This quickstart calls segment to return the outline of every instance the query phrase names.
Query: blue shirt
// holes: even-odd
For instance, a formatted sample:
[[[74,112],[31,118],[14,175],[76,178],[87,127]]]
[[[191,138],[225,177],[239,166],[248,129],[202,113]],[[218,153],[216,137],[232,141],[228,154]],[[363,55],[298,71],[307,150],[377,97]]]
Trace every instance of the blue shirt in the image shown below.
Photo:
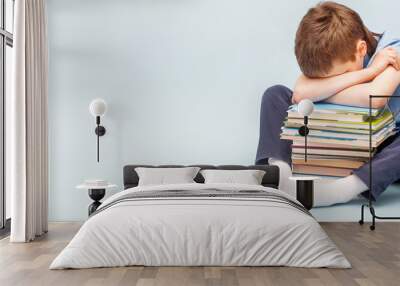
[[[390,32],[385,31],[379,38],[376,50],[374,54],[371,58],[367,56],[364,60],[364,67],[367,67],[372,61],[377,53],[378,52],[382,49],[390,46],[394,48],[400,53],[400,38],[393,37],[390,33]],[[388,106],[392,113],[396,115],[396,122],[398,126],[400,123],[400,98],[391,98],[388,103]],[[399,85],[393,94],[393,95],[400,96],[400,87]]]

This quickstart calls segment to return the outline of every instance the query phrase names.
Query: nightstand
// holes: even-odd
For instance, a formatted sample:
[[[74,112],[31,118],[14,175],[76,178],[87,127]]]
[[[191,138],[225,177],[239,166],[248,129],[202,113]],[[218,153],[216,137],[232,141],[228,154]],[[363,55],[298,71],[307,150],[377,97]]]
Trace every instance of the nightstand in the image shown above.
[[[75,187],[78,189],[86,189],[88,190],[88,194],[89,196],[94,202],[88,206],[88,213],[89,217],[93,212],[95,212],[97,209],[101,204],[100,200],[105,196],[106,190],[106,189],[111,188],[117,187],[117,185],[113,184],[96,185],[86,184],[88,183],[84,183],[77,186]]]
[[[308,210],[309,210],[313,207],[314,199],[314,180],[320,179],[318,178],[320,177],[312,176],[293,176],[288,178],[291,180],[295,180],[296,182],[296,199]]]

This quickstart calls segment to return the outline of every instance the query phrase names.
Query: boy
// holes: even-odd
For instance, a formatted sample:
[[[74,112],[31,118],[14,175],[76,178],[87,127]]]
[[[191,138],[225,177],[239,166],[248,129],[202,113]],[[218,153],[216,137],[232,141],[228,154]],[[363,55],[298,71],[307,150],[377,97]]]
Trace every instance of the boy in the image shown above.
[[[293,91],[283,86],[274,86],[266,90],[262,100],[260,130],[260,137],[256,160],[257,165],[269,163],[280,167],[280,189],[292,194],[296,193],[295,188],[287,178],[291,175],[291,142],[280,139],[281,127],[289,106],[306,98],[316,101],[323,101],[339,104],[368,107],[369,101],[369,95],[400,95],[400,58],[397,51],[400,47],[400,39],[395,39],[387,32],[380,35],[371,32],[364,25],[361,18],[356,12],[345,6],[334,2],[323,2],[309,10],[302,20],[296,33],[295,52],[298,63],[303,74],[298,78]],[[320,206],[346,202],[351,200],[368,189],[369,179],[369,165],[365,164],[350,176],[332,181],[317,181],[315,185],[315,205]],[[373,158],[373,177],[372,194],[375,199],[392,183],[400,178],[400,136],[396,135]],[[383,98],[373,100],[373,108],[379,108],[388,104],[390,109],[396,114],[400,109],[400,99],[387,101]]]

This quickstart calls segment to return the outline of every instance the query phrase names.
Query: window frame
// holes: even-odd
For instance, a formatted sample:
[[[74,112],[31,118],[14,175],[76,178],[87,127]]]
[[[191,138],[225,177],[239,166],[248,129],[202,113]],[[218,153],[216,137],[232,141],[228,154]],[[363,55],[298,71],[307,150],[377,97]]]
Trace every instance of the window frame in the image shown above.
[[[13,34],[6,30],[6,19],[7,15],[6,6],[6,0],[0,0],[1,10],[0,33],[0,104],[0,236],[4,235],[5,233],[9,232],[10,224],[10,219],[6,219],[6,200],[5,177],[5,136],[6,120],[5,116],[6,86],[6,46],[13,48]],[[13,9],[12,10],[14,14],[14,12],[15,2],[16,1],[12,0]],[[14,18],[15,14],[11,16]]]

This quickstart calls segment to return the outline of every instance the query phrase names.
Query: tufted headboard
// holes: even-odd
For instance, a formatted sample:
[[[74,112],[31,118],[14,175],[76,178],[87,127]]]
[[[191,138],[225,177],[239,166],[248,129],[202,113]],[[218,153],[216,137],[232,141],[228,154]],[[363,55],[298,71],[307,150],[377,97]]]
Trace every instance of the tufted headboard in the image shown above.
[[[279,170],[277,166],[263,165],[253,165],[249,166],[235,165],[221,165],[217,166],[211,165],[188,165],[199,167],[202,169],[210,169],[233,170],[239,170],[254,169],[267,171],[262,180],[262,185],[267,187],[278,188],[279,182]],[[148,165],[126,165],[123,169],[123,175],[124,189],[132,188],[138,186],[139,178],[134,168],[141,167],[153,168],[156,167],[171,168],[186,167],[182,165],[162,165],[158,166]],[[195,179],[196,183],[204,183],[204,178],[199,172]]]

